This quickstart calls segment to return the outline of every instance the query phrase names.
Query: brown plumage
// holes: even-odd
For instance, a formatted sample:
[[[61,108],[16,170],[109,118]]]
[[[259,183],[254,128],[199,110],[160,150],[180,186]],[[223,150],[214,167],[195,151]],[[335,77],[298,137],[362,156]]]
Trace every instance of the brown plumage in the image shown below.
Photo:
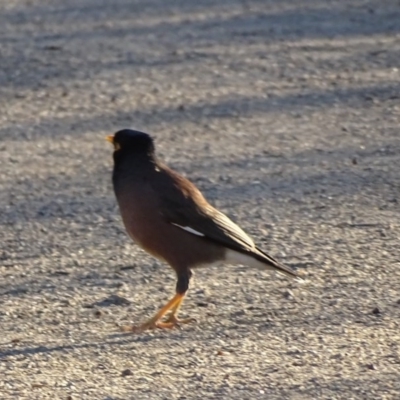
[[[154,317],[140,326],[128,329],[138,331],[157,327],[169,328],[184,322],[177,319],[177,313],[189,286],[192,268],[217,262],[238,263],[262,269],[272,269],[292,277],[298,277],[294,271],[260,250],[246,233],[226,216],[210,205],[193,183],[163,164],[157,159],[152,138],[145,133],[126,129],[108,137],[115,147],[114,158],[113,185],[123,221],[128,233],[135,242],[150,254],[168,263],[175,271],[177,275],[176,294]],[[169,311],[169,316],[163,320]]]

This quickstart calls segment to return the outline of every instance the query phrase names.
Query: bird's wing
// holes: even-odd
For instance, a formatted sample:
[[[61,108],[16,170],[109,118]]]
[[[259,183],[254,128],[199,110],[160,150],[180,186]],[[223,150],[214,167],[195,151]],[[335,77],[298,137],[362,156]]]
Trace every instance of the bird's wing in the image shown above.
[[[282,264],[255,246],[254,242],[242,229],[225,215],[210,205],[206,200],[198,189],[189,181],[185,178],[171,170],[166,168],[159,174],[159,178],[154,180],[153,190],[157,192],[157,196],[159,199],[159,208],[162,215],[166,221],[190,233],[217,243],[225,247],[252,257],[288,275],[295,277],[298,276],[292,269]]]
[[[183,229],[192,234],[204,237],[210,240],[237,251],[250,251],[255,250],[255,245],[252,239],[237,225],[222,213],[217,210],[209,204],[198,189],[187,179],[173,171],[163,166],[163,168],[158,175],[157,179],[152,180],[152,185],[157,197],[159,200],[159,209],[164,219],[170,223]]]
[[[222,245],[237,251],[246,251],[246,252],[255,250],[255,245],[252,239],[237,225],[225,215],[209,205],[206,209],[197,210],[198,214],[194,217],[189,214],[180,213],[179,217],[174,223],[172,218],[170,222],[189,232],[199,235],[201,235],[210,240],[217,242]]]

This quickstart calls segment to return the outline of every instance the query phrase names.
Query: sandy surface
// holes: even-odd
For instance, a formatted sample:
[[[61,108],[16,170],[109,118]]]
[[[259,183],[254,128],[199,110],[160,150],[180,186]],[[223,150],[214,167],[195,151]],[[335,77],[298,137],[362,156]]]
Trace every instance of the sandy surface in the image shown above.
[[[400,6],[398,1],[312,1],[245,0],[241,1],[87,0],[18,0],[0,3],[0,399],[27,399],[400,399],[400,198]],[[211,201],[243,226],[263,248],[308,277],[304,286],[267,272],[252,271],[240,265],[198,270],[182,312],[198,321],[179,330],[132,335],[119,332],[119,324],[143,321],[174,293],[173,271],[135,247],[124,232],[111,187],[111,149],[104,136],[126,126],[149,131],[156,137],[159,153],[167,163],[193,179]]]

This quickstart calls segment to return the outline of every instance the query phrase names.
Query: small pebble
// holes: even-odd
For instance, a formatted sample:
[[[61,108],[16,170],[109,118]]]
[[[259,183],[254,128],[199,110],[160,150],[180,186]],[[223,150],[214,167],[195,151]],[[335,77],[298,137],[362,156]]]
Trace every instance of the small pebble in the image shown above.
[[[372,310],[372,314],[376,315],[380,315],[381,314],[381,310],[377,307],[376,307]]]
[[[125,377],[126,376],[132,376],[133,374],[133,373],[130,369],[126,369],[122,371],[121,376]]]

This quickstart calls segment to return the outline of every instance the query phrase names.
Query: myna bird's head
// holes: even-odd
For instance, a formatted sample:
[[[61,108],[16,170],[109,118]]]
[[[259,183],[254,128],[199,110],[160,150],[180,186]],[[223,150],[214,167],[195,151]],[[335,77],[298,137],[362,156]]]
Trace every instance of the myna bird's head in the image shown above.
[[[154,145],[153,140],[150,135],[146,133],[129,129],[124,129],[119,131],[112,135],[107,136],[107,140],[112,143],[116,152],[121,153],[154,155]]]

